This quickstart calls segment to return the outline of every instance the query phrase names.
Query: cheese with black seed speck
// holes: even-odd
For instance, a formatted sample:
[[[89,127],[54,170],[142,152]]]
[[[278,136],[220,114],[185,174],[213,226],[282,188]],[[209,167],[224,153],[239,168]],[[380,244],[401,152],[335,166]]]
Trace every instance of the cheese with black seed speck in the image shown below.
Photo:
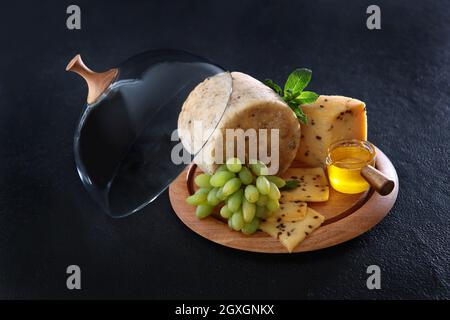
[[[202,120],[208,129],[213,132],[208,142],[194,160],[201,170],[210,174],[214,172],[218,165],[214,160],[216,152],[225,153],[226,140],[223,145],[223,150],[215,150],[215,142],[221,137],[225,137],[225,129],[268,129],[268,151],[271,147],[270,134],[270,129],[279,129],[279,168],[278,173],[282,173],[289,167],[296,155],[300,138],[300,125],[294,113],[284,101],[271,89],[259,81],[246,74],[237,72],[216,75],[200,83],[190,94],[183,105],[178,121],[179,136],[185,148],[192,153],[199,151],[192,145],[201,145],[208,139],[202,139],[194,129],[193,124],[194,120]],[[229,90],[229,79],[231,75],[231,96]],[[213,130],[216,124],[218,129]]]
[[[307,208],[307,203],[300,201],[289,201],[285,202],[281,200],[280,203],[280,208],[275,212],[274,212],[273,216],[266,220],[271,221],[282,221],[287,222],[300,220],[304,218],[306,214]]]
[[[291,190],[286,190],[281,192],[281,201],[296,201],[319,202],[327,201],[329,197],[329,185],[323,167],[318,167],[314,168],[290,168],[281,176],[286,180],[296,180],[299,186]]]
[[[300,146],[296,155],[296,159],[309,166],[325,166],[325,160],[327,156],[329,146],[336,141],[344,139],[352,139],[367,140],[367,123],[365,103],[359,100],[342,96],[330,96],[322,95],[313,103],[300,106],[308,118],[308,123],[301,125],[301,131]]]
[[[300,243],[323,223],[326,218],[316,211],[308,207],[307,209],[305,218],[301,220],[290,222],[281,222],[265,221],[260,224],[260,229],[278,240],[286,247],[289,252],[292,252]]]

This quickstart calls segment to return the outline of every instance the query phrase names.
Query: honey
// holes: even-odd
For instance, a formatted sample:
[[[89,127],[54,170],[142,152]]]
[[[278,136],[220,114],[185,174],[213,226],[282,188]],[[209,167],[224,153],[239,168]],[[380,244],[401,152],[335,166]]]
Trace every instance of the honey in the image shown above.
[[[372,144],[366,141],[356,140],[343,140],[337,142],[330,146],[327,159],[326,159],[328,175],[331,186],[337,191],[348,194],[353,194],[360,193],[368,189],[369,185],[365,179],[361,176],[360,172],[363,167],[367,165],[374,165],[375,159],[375,150]]]

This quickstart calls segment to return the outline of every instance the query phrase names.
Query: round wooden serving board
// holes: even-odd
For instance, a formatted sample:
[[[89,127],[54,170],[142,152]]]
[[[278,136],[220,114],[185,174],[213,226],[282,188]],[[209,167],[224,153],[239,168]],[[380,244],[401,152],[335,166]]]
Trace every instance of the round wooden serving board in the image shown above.
[[[377,149],[376,167],[395,182],[395,188],[388,196],[382,196],[370,189],[366,192],[354,195],[341,194],[330,187],[330,194],[328,202],[318,203],[308,203],[309,206],[326,217],[325,222],[315,231],[295,248],[292,252],[303,252],[321,249],[336,245],[352,239],[364,233],[380,222],[387,214],[393,206],[397,197],[399,185],[397,174],[395,169],[391,162],[384,153]],[[287,249],[277,240],[260,230],[252,235],[246,236],[240,232],[232,231],[222,219],[216,215],[200,220],[195,215],[195,207],[187,204],[185,200],[189,195],[189,188],[193,189],[193,174],[188,176],[189,166],[172,182],[169,188],[170,201],[175,212],[182,222],[195,232],[205,238],[222,245],[237,249],[255,252],[274,253],[288,253]],[[196,169],[195,175],[200,171]]]

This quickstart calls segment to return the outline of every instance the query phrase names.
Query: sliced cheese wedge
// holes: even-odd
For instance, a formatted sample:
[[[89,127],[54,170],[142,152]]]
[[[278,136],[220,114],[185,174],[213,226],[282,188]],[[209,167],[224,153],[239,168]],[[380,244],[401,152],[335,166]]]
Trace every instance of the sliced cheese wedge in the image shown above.
[[[260,224],[260,229],[278,240],[286,247],[289,252],[292,252],[297,246],[301,242],[322,224],[325,219],[321,214],[311,208],[307,208],[306,217],[302,220],[291,222],[276,222],[267,220]]]
[[[289,180],[297,180],[299,184],[297,188],[281,192],[281,202],[294,201],[321,202],[329,200],[329,185],[323,169],[320,167],[316,168],[289,168],[283,176],[284,179]]]
[[[307,210],[307,203],[300,201],[293,201],[285,202],[281,201],[279,210],[275,212],[273,216],[266,220],[278,222],[283,221],[288,222],[301,220],[305,218]]]
[[[354,139],[367,140],[367,123],[365,103],[359,100],[342,96],[331,96],[321,95],[314,103],[302,105],[302,109],[308,118],[308,124],[301,124],[301,137],[296,159],[309,166],[325,166],[325,160],[328,153],[328,149],[332,143],[344,139]]]

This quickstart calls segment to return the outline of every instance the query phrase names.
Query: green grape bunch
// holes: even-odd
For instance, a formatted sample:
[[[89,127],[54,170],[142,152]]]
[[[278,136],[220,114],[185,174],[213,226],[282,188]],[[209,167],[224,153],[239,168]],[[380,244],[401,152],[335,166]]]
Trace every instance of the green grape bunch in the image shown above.
[[[206,218],[212,213],[215,208],[220,206],[220,216],[228,221],[228,225],[232,230],[240,231],[244,234],[249,235],[255,233],[259,228],[260,220],[270,218],[280,207],[279,200],[281,196],[280,191],[286,184],[285,180],[279,177],[266,175],[268,170],[265,164],[259,161],[253,164],[246,166],[237,158],[230,158],[211,175],[203,173],[195,177],[194,181],[198,189],[193,195],[189,196],[186,200],[188,204],[196,206],[195,214],[200,219]]]

